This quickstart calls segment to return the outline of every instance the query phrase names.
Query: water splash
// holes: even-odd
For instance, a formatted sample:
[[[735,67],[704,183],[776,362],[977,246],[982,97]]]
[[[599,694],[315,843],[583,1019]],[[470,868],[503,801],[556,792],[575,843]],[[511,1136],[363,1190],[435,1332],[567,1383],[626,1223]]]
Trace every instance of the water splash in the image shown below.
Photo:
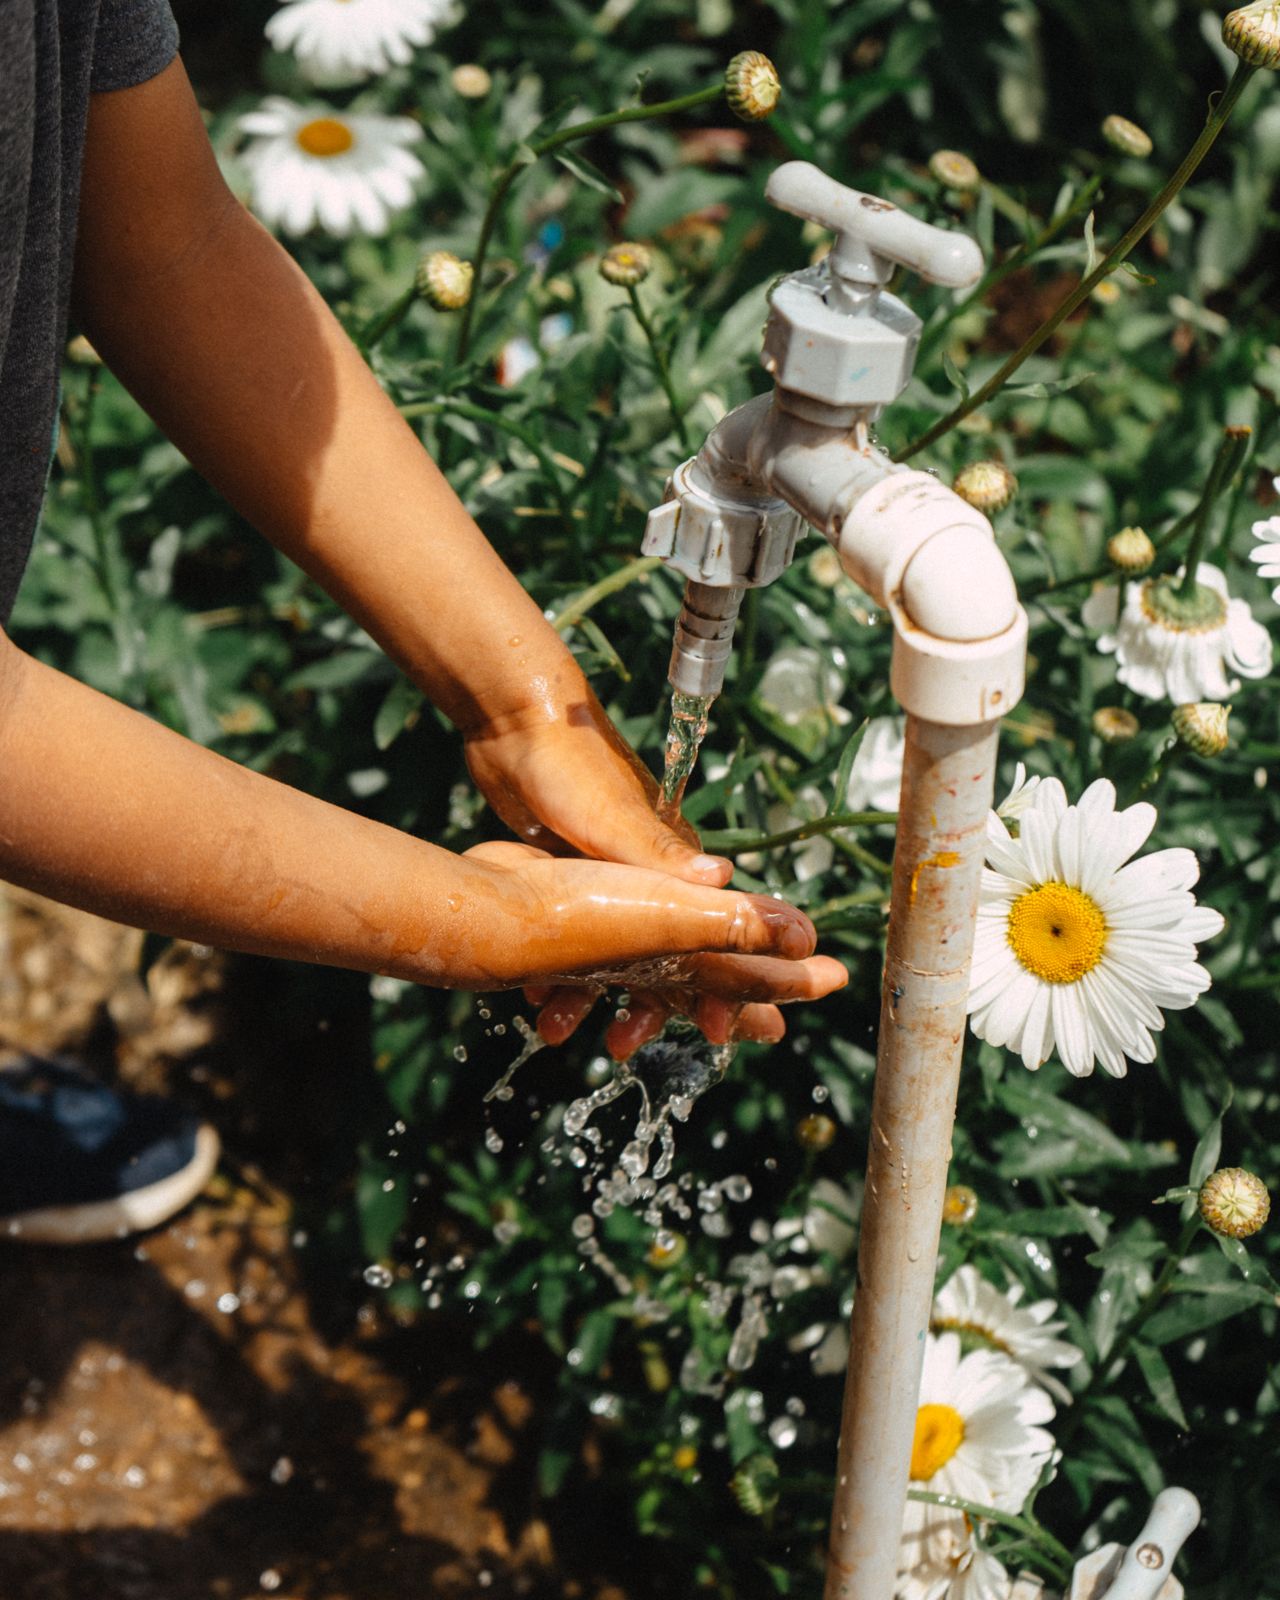
[[[671,712],[665,748],[664,768],[658,814],[663,821],[671,822],[679,816],[684,791],[695,766],[700,748],[707,732],[709,712],[715,696],[695,696],[674,689],[671,701]]]
[[[522,1036],[523,1042],[520,1052],[505,1070],[502,1076],[484,1095],[484,1104],[494,1101],[508,1101],[512,1099],[514,1094],[511,1084],[515,1074],[520,1067],[545,1046],[545,1042],[537,1033],[533,1025],[520,1015],[512,1019],[517,1032]]]

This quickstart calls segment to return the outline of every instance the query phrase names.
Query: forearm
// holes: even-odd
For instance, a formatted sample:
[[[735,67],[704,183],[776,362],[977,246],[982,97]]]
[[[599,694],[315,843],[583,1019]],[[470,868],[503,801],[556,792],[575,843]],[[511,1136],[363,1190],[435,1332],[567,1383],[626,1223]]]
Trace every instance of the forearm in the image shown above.
[[[459,859],[448,853],[234,765],[3,644],[0,654],[0,877],[117,920],[224,947],[399,975],[427,982],[448,982],[446,944],[440,927],[449,918],[448,897],[463,892]]]
[[[659,872],[587,861],[556,861],[514,844],[494,844],[460,857],[246,770],[26,656],[0,634],[0,877],[126,923],[228,948],[389,974],[445,987],[498,988],[698,951],[728,951],[788,958],[764,964],[766,990],[791,998],[777,980],[809,982],[813,933],[807,918],[769,898],[701,888]],[[748,970],[737,984],[752,998],[757,980]]]
[[[76,277],[77,313],[103,356],[194,464],[262,531],[320,582],[464,730],[506,712],[560,714],[590,695],[572,657],[472,521],[309,282],[280,246],[226,193],[183,79],[167,82],[176,67],[149,86],[95,99],[91,119]],[[151,118],[167,118],[169,137],[130,151],[122,110],[130,96],[151,97]],[[129,226],[109,197],[122,189],[129,195]]]

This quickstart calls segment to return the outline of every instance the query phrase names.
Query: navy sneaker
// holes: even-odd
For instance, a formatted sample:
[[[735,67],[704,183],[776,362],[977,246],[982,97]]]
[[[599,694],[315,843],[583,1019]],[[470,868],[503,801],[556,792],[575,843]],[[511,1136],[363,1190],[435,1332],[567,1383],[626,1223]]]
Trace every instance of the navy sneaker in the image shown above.
[[[160,1225],[201,1192],[216,1167],[220,1145],[214,1128],[160,1100],[109,1089],[66,1060],[25,1055],[12,1066],[0,1066],[0,1237],[45,1244],[77,1244],[118,1238]]]

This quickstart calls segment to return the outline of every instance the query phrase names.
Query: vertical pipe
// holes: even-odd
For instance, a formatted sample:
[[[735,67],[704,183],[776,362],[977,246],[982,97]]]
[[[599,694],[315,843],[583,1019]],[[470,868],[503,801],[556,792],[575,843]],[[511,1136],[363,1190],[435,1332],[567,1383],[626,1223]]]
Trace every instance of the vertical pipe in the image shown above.
[[[893,1595],[955,1111],[987,813],[992,800],[998,724],[951,728],[908,715],[865,1191],[824,1600],[888,1600]]]

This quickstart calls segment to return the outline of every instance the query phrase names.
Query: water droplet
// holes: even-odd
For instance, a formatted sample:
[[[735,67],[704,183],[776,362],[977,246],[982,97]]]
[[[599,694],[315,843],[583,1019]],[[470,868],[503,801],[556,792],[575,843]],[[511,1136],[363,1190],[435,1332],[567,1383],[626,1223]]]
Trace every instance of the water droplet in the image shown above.
[[[818,1104],[823,1104],[829,1099],[830,1093],[829,1089],[823,1085],[816,1085],[812,1091],[812,1100]]]
[[[452,1054],[455,1061],[464,1062],[468,1059],[468,1052],[465,1045],[459,1044],[453,1048]]]
[[[796,1423],[790,1416],[784,1416],[775,1419],[769,1424],[767,1432],[770,1439],[775,1446],[780,1449],[785,1449],[794,1444],[798,1435],[798,1428]]]
[[[500,1153],[504,1148],[504,1140],[495,1128],[491,1126],[485,1129],[484,1141],[486,1148],[492,1153]]]
[[[381,1289],[390,1288],[394,1281],[394,1276],[391,1270],[378,1262],[365,1267],[363,1274],[364,1281],[371,1287]]]

